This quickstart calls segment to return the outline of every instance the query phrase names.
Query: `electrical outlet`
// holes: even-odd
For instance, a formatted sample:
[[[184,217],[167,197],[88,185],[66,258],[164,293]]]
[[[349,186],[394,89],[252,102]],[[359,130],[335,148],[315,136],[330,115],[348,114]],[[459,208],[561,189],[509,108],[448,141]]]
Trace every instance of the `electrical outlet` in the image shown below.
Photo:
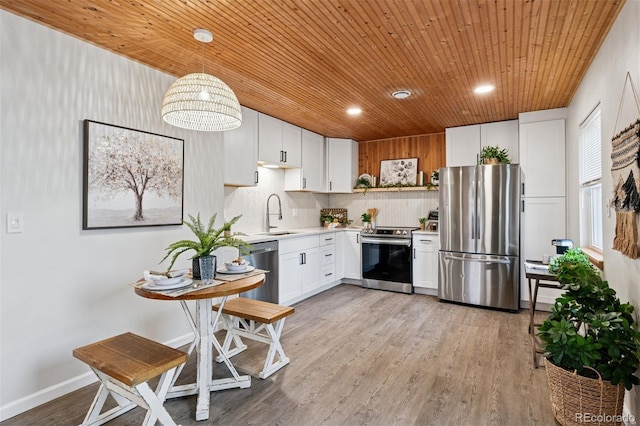
[[[7,212],[7,233],[23,233],[23,216],[22,212]]]

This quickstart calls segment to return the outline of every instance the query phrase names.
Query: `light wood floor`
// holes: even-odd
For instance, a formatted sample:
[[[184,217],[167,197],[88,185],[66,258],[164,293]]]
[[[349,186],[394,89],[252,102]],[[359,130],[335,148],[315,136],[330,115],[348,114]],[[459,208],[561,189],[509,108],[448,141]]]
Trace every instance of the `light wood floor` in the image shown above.
[[[184,426],[209,424],[310,425],[554,425],[544,368],[533,370],[531,360],[531,343],[527,333],[528,317],[526,310],[516,314],[442,303],[430,296],[400,294],[361,288],[353,285],[341,285],[296,305],[296,313],[286,320],[282,343],[292,363],[266,380],[257,378],[266,354],[266,345],[247,340],[249,350],[231,359],[241,374],[253,375],[251,388],[221,391],[211,394],[211,415],[208,421],[196,422],[194,418],[195,396],[166,401],[166,406],[176,422]],[[2,425],[76,425],[81,423],[98,386],[91,385],[3,422]],[[140,424],[145,412],[139,408],[112,421],[109,426]],[[193,381],[195,374],[194,361],[190,360],[183,374],[185,381]],[[227,367],[217,364],[215,370],[224,375]]]

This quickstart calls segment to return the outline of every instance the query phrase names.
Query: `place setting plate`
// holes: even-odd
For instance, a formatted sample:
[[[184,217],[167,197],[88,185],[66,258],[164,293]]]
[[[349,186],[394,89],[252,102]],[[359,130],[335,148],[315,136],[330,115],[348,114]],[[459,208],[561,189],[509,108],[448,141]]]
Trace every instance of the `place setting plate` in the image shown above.
[[[177,277],[179,278],[168,280],[161,280],[147,281],[144,285],[140,286],[146,290],[157,291],[173,290],[187,287],[193,283],[192,279],[181,277]]]
[[[232,271],[228,269],[227,268],[226,266],[222,266],[217,268],[217,272],[221,274],[242,274],[250,272],[256,269],[255,268],[254,266],[248,265],[245,269]]]

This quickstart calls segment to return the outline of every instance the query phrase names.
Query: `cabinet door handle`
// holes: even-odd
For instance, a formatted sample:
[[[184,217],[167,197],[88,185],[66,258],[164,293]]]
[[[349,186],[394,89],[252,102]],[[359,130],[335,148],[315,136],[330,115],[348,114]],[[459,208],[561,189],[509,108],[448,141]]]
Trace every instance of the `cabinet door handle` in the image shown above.
[[[307,188],[306,187],[306,178],[303,178],[303,189]]]
[[[522,194],[524,197],[525,193],[525,184],[523,181],[522,186]]]
[[[327,273],[326,272],[325,277],[333,275],[333,273]]]
[[[287,160],[287,151],[284,151],[284,161],[286,164]]]
[[[429,239],[429,240],[422,239],[419,241],[423,242],[427,242],[431,243],[433,241]]]
[[[332,254],[326,254],[325,257],[329,257],[333,255]]]
[[[334,239],[332,238],[325,238],[325,241],[331,241]]]
[[[414,247],[413,252],[413,259],[416,259],[416,250]]]
[[[521,201],[522,205],[522,211],[524,214],[525,210],[525,201],[523,200]]]
[[[332,189],[332,183],[330,180],[329,184],[330,182],[329,188],[331,192]]]
[[[299,263],[300,265],[304,264],[303,258],[304,254],[305,253],[300,253],[299,256]]]
[[[357,236],[356,240],[357,244],[361,243],[359,241],[359,234],[356,234],[356,238]]]
[[[257,171],[255,171],[255,174],[254,183],[257,184],[259,183],[259,172]]]
[[[281,150],[280,153],[280,162],[284,162],[284,151]]]

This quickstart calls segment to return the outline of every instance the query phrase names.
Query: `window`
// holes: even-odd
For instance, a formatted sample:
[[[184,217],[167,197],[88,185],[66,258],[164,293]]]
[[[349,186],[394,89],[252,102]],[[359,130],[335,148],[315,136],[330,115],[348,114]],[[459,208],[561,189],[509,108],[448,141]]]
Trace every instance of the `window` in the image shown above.
[[[580,194],[581,210],[580,214],[581,226],[581,246],[594,248],[601,252],[603,245],[602,218],[602,189],[601,178],[602,174],[601,157],[601,121],[599,105],[580,126],[580,182]]]

